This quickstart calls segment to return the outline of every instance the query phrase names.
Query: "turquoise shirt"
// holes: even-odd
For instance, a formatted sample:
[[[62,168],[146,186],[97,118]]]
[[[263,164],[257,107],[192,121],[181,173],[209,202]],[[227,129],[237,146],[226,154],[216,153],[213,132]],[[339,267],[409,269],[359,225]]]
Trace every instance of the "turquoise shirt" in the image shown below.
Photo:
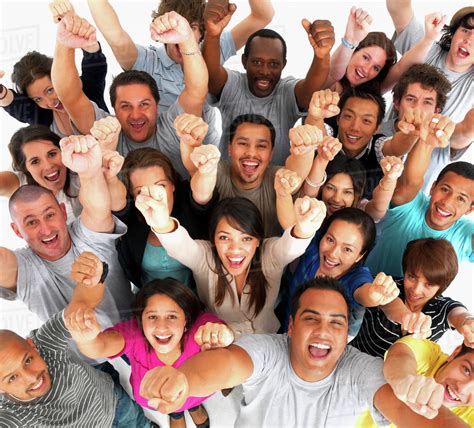
[[[164,248],[160,246],[154,246],[147,242],[142,261],[142,280],[144,285],[154,279],[163,279],[169,277],[173,278],[192,288],[191,270],[173,258],[169,256]]]
[[[402,262],[403,254],[407,244],[412,240],[424,238],[446,239],[452,244],[460,262],[468,260],[474,262],[472,250],[472,236],[474,232],[474,222],[464,218],[459,219],[449,228],[445,230],[434,230],[427,225],[425,215],[431,199],[420,191],[415,198],[408,203],[389,209],[386,216],[378,225],[379,231],[376,246],[370,253],[366,261],[366,265],[375,276],[379,272],[398,277],[403,277]]]

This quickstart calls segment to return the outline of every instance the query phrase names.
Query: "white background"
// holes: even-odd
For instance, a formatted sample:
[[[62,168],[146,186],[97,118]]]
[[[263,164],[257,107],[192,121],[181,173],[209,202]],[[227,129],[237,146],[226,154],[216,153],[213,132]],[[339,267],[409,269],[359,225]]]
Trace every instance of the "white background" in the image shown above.
[[[55,28],[50,15],[47,1],[9,1],[1,0],[0,5],[1,26],[0,31],[0,69],[7,73],[2,82],[8,86],[13,64],[28,51],[36,50],[52,56],[55,42]],[[329,19],[333,23],[336,33],[336,45],[343,34],[349,10],[354,3],[347,1],[283,1],[273,0],[276,15],[269,27],[281,33],[288,45],[288,62],[283,74],[304,77],[312,58],[312,52],[300,23],[301,19]],[[158,3],[153,1],[143,2],[122,1],[110,1],[117,12],[123,27],[136,42],[147,45],[151,43],[148,32],[151,11]],[[23,305],[17,302],[12,303],[0,300],[0,328],[10,328],[24,335],[38,324],[37,319],[26,310]],[[473,271],[472,267],[467,264],[462,267],[462,272],[448,290],[446,294],[462,301],[472,310],[473,306],[472,275]],[[393,26],[383,0],[373,0],[356,4],[370,12],[374,18],[372,29],[376,31],[384,31],[390,36],[393,32]],[[456,10],[473,3],[462,1],[421,1],[413,1],[416,15],[422,20],[424,15],[436,11],[441,11],[451,17]],[[11,162],[7,148],[11,134],[22,125],[4,113],[0,113],[1,136],[0,147],[0,170],[10,169]],[[9,226],[10,221],[5,198],[0,200],[0,245],[14,249],[25,244],[16,238]],[[99,33],[98,38],[108,59],[109,67],[108,82],[121,71],[110,50]],[[238,8],[230,24],[229,29],[249,13],[247,1],[236,1]],[[92,22],[91,17],[85,2],[74,1],[75,11]],[[459,340],[453,335],[446,335],[442,343],[450,350]],[[228,61],[225,65],[231,68],[240,68],[240,54]]]

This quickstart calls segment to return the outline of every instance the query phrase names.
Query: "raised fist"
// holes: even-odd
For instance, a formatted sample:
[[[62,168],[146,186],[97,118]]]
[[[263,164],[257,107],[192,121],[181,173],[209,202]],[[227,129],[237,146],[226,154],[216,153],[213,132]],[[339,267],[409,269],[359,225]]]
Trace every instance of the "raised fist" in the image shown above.
[[[425,37],[433,41],[437,41],[440,38],[442,30],[446,21],[447,17],[440,12],[435,12],[425,16]]]
[[[318,146],[317,153],[317,157],[324,160],[328,162],[332,161],[342,148],[342,143],[336,138],[329,136],[324,136],[322,142]]]
[[[199,171],[202,174],[209,174],[216,173],[219,160],[220,160],[221,154],[219,150],[216,146],[209,144],[207,145],[202,145],[195,148],[191,154],[190,158],[194,165]]]
[[[81,48],[86,48],[96,44],[96,29],[85,19],[80,17],[72,12],[67,12],[62,18],[57,27],[57,42],[62,45],[72,49]]]
[[[227,0],[208,0],[205,7],[204,14],[204,18],[206,33],[211,36],[219,36],[230,21],[232,15],[236,10],[236,4],[231,3]]]
[[[62,155],[62,161],[65,166],[74,172],[80,174],[94,175],[101,172],[102,164],[102,154],[98,143],[96,139],[90,135],[83,136],[81,135],[73,135],[61,139],[60,144]]]
[[[94,286],[98,284],[103,272],[103,264],[101,260],[92,252],[84,252],[77,256],[72,265],[71,274],[71,278],[77,283],[81,283],[87,286]]]
[[[141,212],[149,226],[158,232],[162,232],[168,229],[172,219],[170,218],[167,197],[165,188],[161,185],[154,184],[150,186],[143,186],[140,191],[135,200],[136,208]]]
[[[306,196],[303,198],[299,198],[295,201],[294,206],[295,215],[296,219],[296,223],[294,231],[295,235],[301,238],[308,238],[314,235],[314,234],[320,227],[326,216],[326,206],[323,202],[311,197]]]
[[[308,112],[308,116],[315,120],[321,120],[329,118],[337,115],[341,112],[338,106],[339,100],[339,95],[337,92],[327,89],[314,92],[310,102]]]
[[[366,11],[360,8],[353,6],[350,11],[346,27],[346,31],[344,37],[347,41],[356,46],[365,38],[370,31],[370,28],[373,20],[370,14]]]
[[[371,286],[369,294],[370,294],[371,305],[370,306],[374,307],[388,304],[392,301],[399,295],[400,291],[391,276],[387,276],[384,272],[379,272],[375,278]]]
[[[289,130],[289,137],[291,144],[290,149],[290,153],[296,156],[306,154],[315,151],[317,147],[323,139],[323,135],[321,130],[317,127],[312,125],[299,125]]]
[[[153,40],[165,44],[167,43],[172,44],[179,44],[189,39],[194,37],[190,26],[187,20],[176,12],[172,11],[155,18],[150,26],[150,35]]]
[[[274,187],[277,195],[281,197],[291,196],[300,186],[303,180],[293,171],[285,168],[282,168],[276,171],[274,182]]]
[[[66,14],[69,12],[73,12],[74,14],[74,9],[72,5],[69,1],[70,0],[54,0],[48,5],[49,9],[53,16],[53,21],[54,23],[58,23],[64,16]]]
[[[184,144],[195,147],[201,145],[207,133],[208,129],[208,124],[200,117],[190,114],[185,113],[176,117],[173,125],[176,130],[177,135]]]
[[[91,135],[96,138],[102,150],[116,150],[118,143],[119,136],[121,131],[121,126],[118,120],[115,116],[108,116],[99,120],[95,121],[90,131]]]
[[[121,169],[125,160],[123,156],[116,151],[108,150],[102,150],[102,170],[107,181],[117,176]]]
[[[234,335],[231,329],[227,325],[220,323],[216,323],[208,322],[204,325],[201,325],[198,329],[195,334],[194,339],[199,346],[200,346],[202,351],[210,349],[225,347],[229,346],[234,340]]]
[[[404,168],[404,164],[400,158],[396,156],[386,156],[380,161],[380,165],[382,169],[385,178],[391,181],[396,181],[400,177],[402,173]]]
[[[309,41],[313,49],[316,56],[321,59],[328,56],[335,42],[335,34],[334,29],[330,21],[326,20],[316,20],[312,23],[306,19],[302,19],[302,25],[307,33]]]

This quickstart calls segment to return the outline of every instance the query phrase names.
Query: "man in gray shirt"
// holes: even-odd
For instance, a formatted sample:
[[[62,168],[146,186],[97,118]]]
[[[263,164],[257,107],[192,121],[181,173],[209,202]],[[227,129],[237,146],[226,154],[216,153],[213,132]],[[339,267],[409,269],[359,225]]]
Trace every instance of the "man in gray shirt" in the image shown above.
[[[192,357],[177,369],[166,367],[152,369],[144,378],[141,385],[142,395],[161,412],[169,412],[180,406],[188,396],[204,396],[221,389],[243,384],[243,397],[235,426],[243,427],[310,426],[323,427],[354,426],[357,416],[368,407],[378,425],[387,425],[389,420],[399,426],[439,426],[451,412],[445,408],[441,408],[436,418],[430,421],[412,411],[396,398],[383,376],[381,359],[361,353],[350,346],[346,346],[348,330],[348,304],[340,283],[335,279],[318,277],[302,286],[294,297],[288,335],[246,335],[228,348],[202,353]]]

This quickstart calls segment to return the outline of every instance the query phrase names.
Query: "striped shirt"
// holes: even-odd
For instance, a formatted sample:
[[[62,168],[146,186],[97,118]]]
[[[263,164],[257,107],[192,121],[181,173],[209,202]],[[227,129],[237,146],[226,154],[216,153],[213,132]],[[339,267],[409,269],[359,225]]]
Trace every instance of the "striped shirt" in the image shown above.
[[[361,351],[374,356],[378,356],[383,358],[385,353],[392,344],[403,336],[401,325],[387,318],[384,312],[380,309],[376,307],[366,308],[365,313],[361,327],[357,336],[350,344]],[[447,330],[452,329],[448,321],[448,316],[450,311],[458,307],[464,307],[461,303],[453,300],[451,298],[440,295],[428,301],[422,309],[422,313],[430,316],[432,320],[431,329],[431,335],[427,338],[434,342],[438,341]],[[400,290],[400,298],[405,303],[403,280],[399,280],[397,284]]]
[[[80,360],[78,356],[68,349],[67,344],[70,337],[63,320],[63,312],[59,312],[50,319],[40,328],[32,332],[31,336],[39,353],[47,364],[52,383],[51,389],[43,396],[27,402],[18,401],[4,394],[0,394],[0,427],[16,428],[29,427],[49,427],[53,426],[70,427],[111,427],[115,416],[116,401],[112,379],[106,374],[97,370]]]

